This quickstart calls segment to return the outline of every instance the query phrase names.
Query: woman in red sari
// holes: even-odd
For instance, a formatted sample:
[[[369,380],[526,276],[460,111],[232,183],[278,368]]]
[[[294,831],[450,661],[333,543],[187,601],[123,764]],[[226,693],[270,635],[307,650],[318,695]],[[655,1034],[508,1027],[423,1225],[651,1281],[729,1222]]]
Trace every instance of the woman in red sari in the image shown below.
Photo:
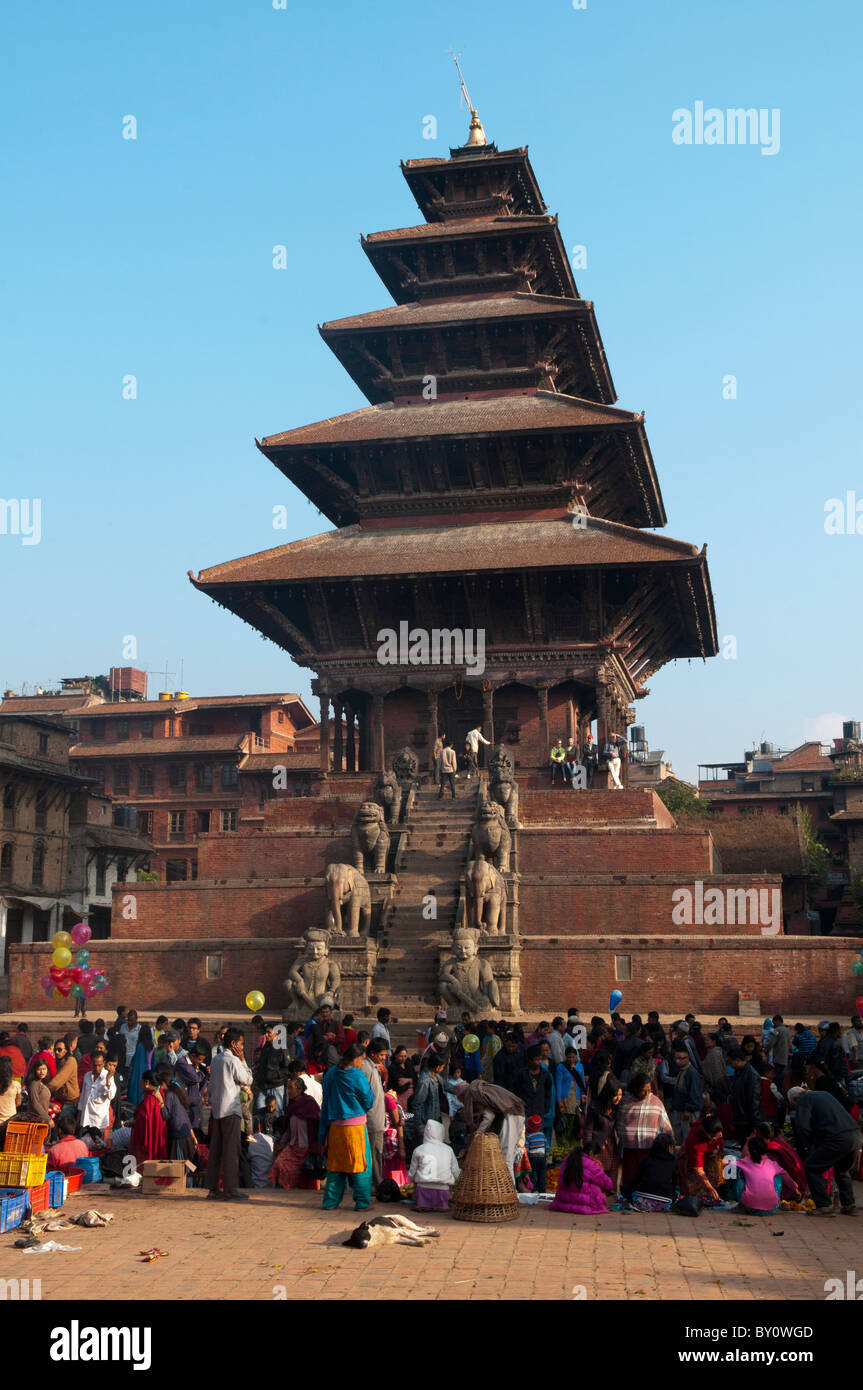
[[[148,1160],[164,1160],[168,1158],[167,1128],[163,1113],[163,1100],[158,1079],[154,1071],[146,1069],[141,1078],[143,1097],[134,1114],[128,1153],[132,1155],[138,1165]]]
[[[307,1095],[302,1077],[292,1077],[287,1084],[289,1101],[285,1113],[285,1128],[283,1138],[279,1142],[269,1178],[270,1183],[288,1189],[320,1190],[320,1181],[313,1176],[302,1171],[302,1165],[308,1157],[320,1154],[320,1147],[317,1141],[317,1135],[320,1118],[320,1107],[311,1095]]]

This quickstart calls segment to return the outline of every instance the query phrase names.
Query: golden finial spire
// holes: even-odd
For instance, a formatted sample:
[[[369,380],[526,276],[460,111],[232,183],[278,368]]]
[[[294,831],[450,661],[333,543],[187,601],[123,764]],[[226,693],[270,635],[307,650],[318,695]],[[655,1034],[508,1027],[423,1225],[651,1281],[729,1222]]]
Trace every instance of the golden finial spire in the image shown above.
[[[479,147],[487,145],[487,139],[476,109],[472,105],[459,62],[460,54],[456,54],[450,46],[449,52],[452,56],[459,75],[461,91],[460,102],[462,97],[471,113],[471,119],[466,147],[475,146]]]

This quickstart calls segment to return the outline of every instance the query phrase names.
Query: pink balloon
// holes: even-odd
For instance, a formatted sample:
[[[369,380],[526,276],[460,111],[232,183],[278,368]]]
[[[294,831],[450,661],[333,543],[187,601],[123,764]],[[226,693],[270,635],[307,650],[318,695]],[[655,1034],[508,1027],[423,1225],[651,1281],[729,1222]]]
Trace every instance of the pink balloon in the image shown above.
[[[70,934],[73,942],[78,946],[84,946],[90,939],[92,934],[89,926],[85,922],[81,922],[73,926]]]
[[[45,990],[50,991],[53,986],[53,979],[47,974],[41,978],[40,985]]]

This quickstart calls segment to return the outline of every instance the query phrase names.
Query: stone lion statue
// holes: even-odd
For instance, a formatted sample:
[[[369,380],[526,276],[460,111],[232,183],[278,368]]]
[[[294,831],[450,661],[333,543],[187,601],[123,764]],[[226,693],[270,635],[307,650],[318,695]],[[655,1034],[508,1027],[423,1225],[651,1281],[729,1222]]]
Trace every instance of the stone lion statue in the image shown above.
[[[519,829],[518,812],[518,788],[515,780],[512,756],[505,747],[499,746],[490,753],[488,763],[489,775],[488,798],[503,808],[508,828]]]
[[[482,857],[493,863],[494,867],[504,874],[510,871],[511,837],[506,824],[503,808],[497,803],[492,801],[483,801],[478,807],[475,821],[471,831],[471,841],[474,858]]]
[[[392,772],[382,771],[377,775],[373,791],[373,799],[382,808],[386,823],[391,824],[397,818],[401,795],[395,776]]]
[[[354,867],[362,873],[367,870],[377,873],[385,873],[387,856],[390,844],[390,836],[386,827],[383,808],[375,802],[366,801],[359,806],[354,816],[350,834]]]

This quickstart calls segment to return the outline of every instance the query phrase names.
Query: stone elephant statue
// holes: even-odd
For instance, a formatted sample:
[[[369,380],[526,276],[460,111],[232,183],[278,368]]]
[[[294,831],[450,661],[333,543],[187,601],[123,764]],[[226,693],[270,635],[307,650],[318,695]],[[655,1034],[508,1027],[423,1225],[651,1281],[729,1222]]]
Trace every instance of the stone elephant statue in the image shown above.
[[[327,926],[329,930],[353,937],[369,934],[371,918],[371,901],[369,885],[363,874],[352,865],[337,863],[327,866],[324,883],[327,905]],[[342,910],[347,907],[347,926],[343,925]]]
[[[366,870],[377,873],[386,873],[386,862],[390,844],[390,836],[386,827],[383,808],[374,802],[367,801],[362,803],[355,813],[350,834],[354,868],[362,873]]]
[[[502,874],[510,871],[511,837],[510,832],[507,827],[503,808],[495,802],[483,801],[478,808],[476,819],[471,831],[471,843],[475,859],[484,858],[490,861]]]
[[[494,935],[506,933],[507,895],[506,881],[492,863],[481,857],[468,862],[465,875],[466,926]]]

